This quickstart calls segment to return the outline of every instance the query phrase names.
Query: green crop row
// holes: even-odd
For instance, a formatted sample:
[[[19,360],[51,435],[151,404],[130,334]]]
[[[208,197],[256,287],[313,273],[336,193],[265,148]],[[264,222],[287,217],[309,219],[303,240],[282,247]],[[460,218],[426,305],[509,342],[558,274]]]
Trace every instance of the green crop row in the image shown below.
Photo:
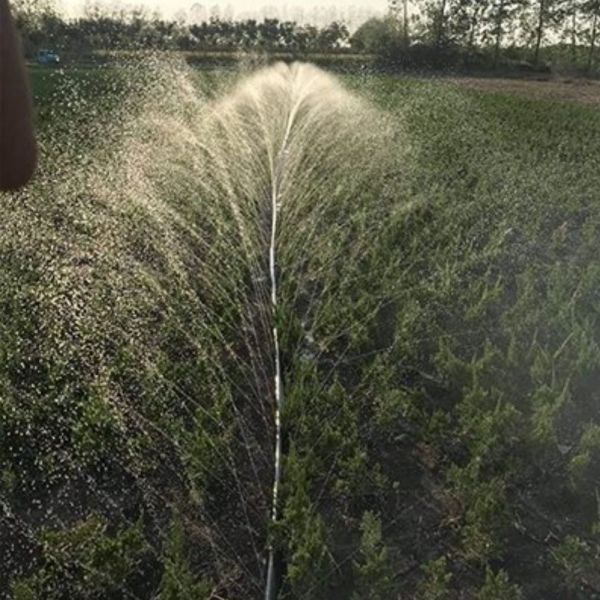
[[[295,164],[298,186],[287,192],[302,200],[283,216],[280,250],[281,307],[275,318],[280,330],[286,394],[284,473],[280,522],[269,526],[273,444],[268,296],[257,281],[265,266],[256,214],[248,207],[249,231],[221,197],[258,194],[256,180],[235,178],[254,158],[212,124],[211,100],[231,90],[236,73],[194,73],[153,64],[88,73],[36,74],[44,155],[41,177],[26,194],[1,197],[0,270],[0,528],[0,591],[19,600],[77,598],[245,599],[263,597],[266,542],[275,546],[282,575],[280,598],[316,600],[591,598],[600,597],[600,469],[600,268],[596,261],[600,227],[600,115],[595,108],[467,91],[441,81],[348,75],[342,83],[365,101],[344,130],[315,135]]]

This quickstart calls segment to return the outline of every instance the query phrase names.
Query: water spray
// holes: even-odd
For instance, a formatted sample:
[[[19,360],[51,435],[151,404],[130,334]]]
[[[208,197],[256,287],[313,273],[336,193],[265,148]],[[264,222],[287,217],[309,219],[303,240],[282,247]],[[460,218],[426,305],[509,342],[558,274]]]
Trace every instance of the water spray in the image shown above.
[[[355,266],[369,251],[381,220],[370,181],[379,181],[381,136],[371,107],[341,86],[337,79],[310,65],[276,65],[253,74],[209,97],[202,95],[186,67],[151,61],[141,70],[135,65],[121,74],[128,83],[117,111],[112,96],[101,121],[90,123],[90,128],[50,131],[42,146],[53,153],[26,197],[6,210],[0,248],[11,257],[17,247],[23,256],[5,268],[6,290],[22,289],[21,264],[39,265],[39,277],[24,292],[36,300],[27,305],[27,319],[41,325],[31,332],[32,368],[38,355],[57,368],[68,384],[56,392],[59,409],[44,412],[43,429],[32,423],[30,444],[46,462],[61,465],[39,481],[50,496],[80,486],[89,495],[76,508],[84,523],[96,506],[112,506],[106,525],[112,531],[138,527],[122,509],[131,500],[139,512],[150,515],[156,535],[151,544],[156,565],[164,560],[172,523],[179,520],[193,531],[194,578],[211,582],[229,597],[277,599],[284,576],[276,553],[290,554],[293,539],[277,547],[268,537],[268,524],[285,520],[282,493],[286,402],[298,397],[297,360],[310,360],[317,368],[322,353],[342,357],[336,340],[346,327],[363,327],[361,318],[335,312],[355,279]],[[30,533],[35,548],[42,528],[55,522],[30,523],[30,506],[0,506]],[[86,581],[56,581],[62,596],[75,597]],[[94,435],[91,451],[81,434],[100,420],[109,435]],[[56,511],[72,514],[71,496],[56,497]],[[45,410],[50,405],[44,385],[34,399]],[[284,314],[303,324],[297,335]],[[325,387],[336,373],[330,368],[320,382]],[[100,464],[107,475],[96,481],[95,464]],[[35,220],[35,238],[23,234]],[[32,403],[18,402],[13,410],[22,411]],[[114,584],[127,596],[127,583]],[[124,486],[109,485],[120,476]],[[353,219],[368,210],[369,218]]]

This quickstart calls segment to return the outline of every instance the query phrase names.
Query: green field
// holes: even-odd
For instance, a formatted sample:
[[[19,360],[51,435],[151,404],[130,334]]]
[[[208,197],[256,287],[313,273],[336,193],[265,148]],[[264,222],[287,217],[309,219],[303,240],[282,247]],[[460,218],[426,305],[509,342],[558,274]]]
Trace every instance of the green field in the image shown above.
[[[267,546],[276,548],[282,600],[600,599],[600,263],[600,111],[592,107],[465,90],[442,80],[353,75],[338,79],[353,99],[333,112],[330,101],[313,114],[307,107],[301,146],[283,167],[279,252],[280,304],[272,316],[265,286],[263,183],[256,174],[264,148],[246,104],[213,107],[246,73],[190,71],[180,66],[149,64],[100,70],[32,71],[42,149],[40,176],[25,193],[0,197],[0,332],[0,596],[37,600],[127,598],[174,600],[263,598]],[[279,327],[285,391],[283,479],[278,523],[269,523],[274,449],[271,326]],[[266,80],[261,100],[275,121],[278,109]]]

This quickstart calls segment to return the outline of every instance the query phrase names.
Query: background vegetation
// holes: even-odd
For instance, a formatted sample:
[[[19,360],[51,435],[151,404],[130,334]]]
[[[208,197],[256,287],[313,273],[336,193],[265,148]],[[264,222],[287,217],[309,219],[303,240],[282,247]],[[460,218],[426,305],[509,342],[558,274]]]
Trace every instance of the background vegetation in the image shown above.
[[[240,232],[239,219],[221,200],[229,193],[260,197],[254,182],[235,179],[253,157],[213,121],[212,101],[224,97],[261,59],[245,58],[239,70],[194,71],[167,57],[139,59],[140,49],[186,50],[187,59],[260,48],[289,57],[311,51],[356,66],[545,69],[545,63],[594,72],[597,7],[589,3],[456,4],[448,1],[416,7],[392,4],[387,18],[371,21],[351,35],[340,25],[319,29],[277,22],[170,24],[146,14],[93,14],[67,22],[49,5],[19,3],[19,21],[31,55],[42,46],[62,49],[78,63],[85,54],[94,61],[64,69],[31,67],[42,150],[42,171],[29,191],[0,199],[0,596],[20,600],[154,598],[165,600],[262,598],[265,547],[274,543],[282,572],[281,599],[586,599],[600,598],[599,400],[600,348],[597,248],[599,230],[600,114],[596,108],[465,90],[446,82],[372,73],[346,74],[342,83],[363,99],[339,131],[321,123],[312,148],[296,166],[312,175],[297,181],[311,203],[297,205],[282,224],[280,325],[287,398],[282,518],[269,525],[273,436],[269,381],[271,372],[261,260]],[[220,144],[202,144],[208,131]],[[249,234],[260,241],[260,227]]]
[[[142,9],[131,11],[108,11],[91,4],[83,17],[67,20],[57,11],[51,0],[16,0],[14,4],[28,53],[32,56],[41,48],[52,47],[77,60],[116,50],[165,49],[194,52],[197,61],[210,62],[210,53],[230,54],[237,51],[284,52],[290,57],[318,53],[359,55],[354,66],[372,65],[388,69],[446,69],[486,71],[499,69],[516,73],[531,73],[553,69],[591,75],[597,72],[597,51],[600,28],[600,1],[593,0],[390,0],[386,16],[370,20],[351,32],[343,22],[334,22],[324,27],[275,19],[234,21],[213,16],[208,22],[169,21]]]
[[[281,321],[288,396],[283,518],[271,532],[284,570],[282,598],[414,598],[551,599],[599,597],[600,540],[597,461],[600,444],[597,389],[600,370],[597,252],[600,116],[594,108],[461,90],[445,83],[381,76],[348,76],[344,82],[379,108],[389,154],[372,172],[360,142],[352,161],[328,167],[313,243],[298,250],[291,226],[316,222],[295,214],[282,239],[283,311]],[[261,595],[271,476],[269,427],[247,401],[255,383],[242,310],[251,288],[230,216],[206,217],[189,140],[201,106],[195,98],[220,96],[234,84],[237,73],[198,73],[153,63],[105,70],[37,71],[35,85],[44,154],[42,175],[28,194],[3,197],[0,404],[1,518],[0,569],[3,595],[18,598],[249,598]]]

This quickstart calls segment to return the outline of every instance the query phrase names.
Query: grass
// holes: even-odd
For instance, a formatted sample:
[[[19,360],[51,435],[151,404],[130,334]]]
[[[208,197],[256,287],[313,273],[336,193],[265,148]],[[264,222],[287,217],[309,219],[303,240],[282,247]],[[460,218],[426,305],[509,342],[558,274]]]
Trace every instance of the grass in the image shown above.
[[[33,72],[46,152],[42,176],[29,193],[0,200],[5,228],[2,234],[0,414],[3,526],[14,542],[0,546],[1,581],[10,582],[18,598],[179,597],[259,598],[267,534],[279,552],[283,598],[520,598],[598,598],[598,513],[600,270],[597,266],[600,112],[591,107],[466,90],[443,81],[347,76],[342,81],[380,111],[368,117],[363,106],[310,130],[288,193],[296,202],[283,216],[279,246],[281,289],[280,331],[287,400],[282,515],[275,527],[268,528],[272,436],[268,381],[272,368],[262,289],[256,282],[263,264],[260,219],[250,210],[241,220],[253,226],[245,233],[223,200],[227,181],[234,198],[259,196],[260,181],[242,176],[257,154],[240,151],[262,141],[246,129],[220,136],[202,97],[218,98],[231,88],[235,73],[186,74],[154,66],[120,71]]]

